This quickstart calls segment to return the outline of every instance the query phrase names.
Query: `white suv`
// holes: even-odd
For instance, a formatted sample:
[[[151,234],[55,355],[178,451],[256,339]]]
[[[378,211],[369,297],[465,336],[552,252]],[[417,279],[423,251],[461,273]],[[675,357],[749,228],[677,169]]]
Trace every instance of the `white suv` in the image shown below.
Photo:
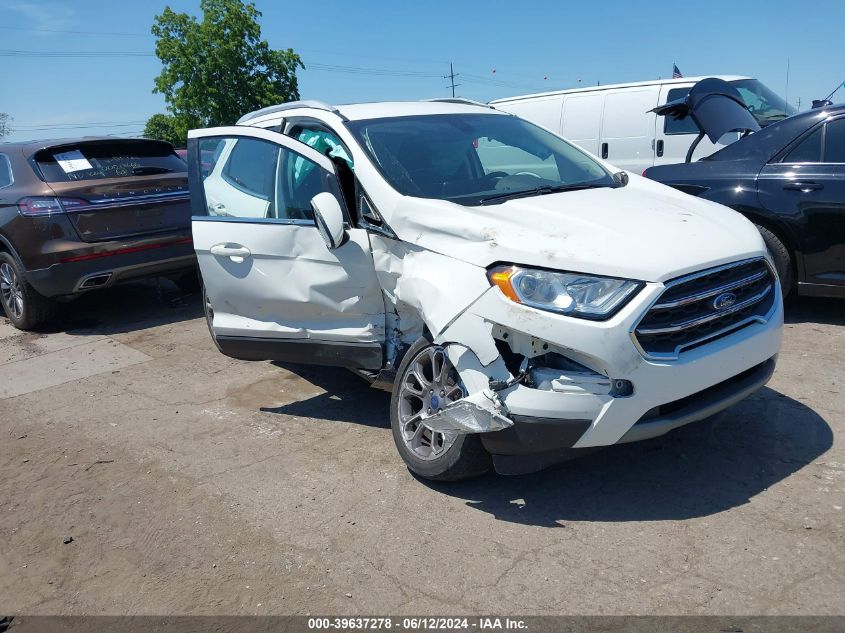
[[[452,100],[432,102],[378,103],[332,107],[318,102],[293,102],[248,114],[234,126],[191,131],[189,149],[194,243],[204,283],[207,321],[220,351],[241,360],[280,360],[351,368],[392,393],[390,416],[396,447],[412,472],[431,479],[456,480],[490,470],[513,474],[536,470],[590,448],[654,437],[720,411],[760,388],[771,377],[782,337],[782,298],[770,259],[757,229],[735,211],[615,169],[543,128],[490,107]]]

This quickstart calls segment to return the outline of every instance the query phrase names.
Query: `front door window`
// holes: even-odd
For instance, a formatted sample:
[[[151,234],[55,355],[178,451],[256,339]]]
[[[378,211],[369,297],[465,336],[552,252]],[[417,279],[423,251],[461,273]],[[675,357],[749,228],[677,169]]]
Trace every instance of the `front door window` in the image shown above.
[[[219,155],[212,169],[203,179],[206,207],[209,216],[216,216],[296,221],[314,221],[310,201],[316,194],[327,190],[335,193],[334,180],[327,171],[313,161],[287,148],[263,139],[243,137],[205,138],[200,141],[200,155]]]

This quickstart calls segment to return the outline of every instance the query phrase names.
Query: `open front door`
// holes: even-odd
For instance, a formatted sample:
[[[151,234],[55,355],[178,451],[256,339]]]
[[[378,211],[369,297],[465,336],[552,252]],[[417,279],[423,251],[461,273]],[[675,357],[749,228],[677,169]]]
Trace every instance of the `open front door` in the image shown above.
[[[330,192],[344,205],[331,161],[303,143],[275,132],[251,127],[234,126],[190,131],[188,153],[194,244],[205,288],[207,317],[215,340],[223,353],[246,360],[279,360],[370,369],[382,368],[385,315],[381,290],[376,277],[367,232],[361,228],[347,227],[349,239],[337,249],[329,251],[315,226],[310,201],[317,193]]]

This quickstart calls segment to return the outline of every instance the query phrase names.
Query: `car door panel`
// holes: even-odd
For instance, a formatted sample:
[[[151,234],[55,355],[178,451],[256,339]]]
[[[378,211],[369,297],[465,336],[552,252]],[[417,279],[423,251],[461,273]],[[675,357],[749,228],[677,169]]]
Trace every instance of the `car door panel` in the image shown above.
[[[803,164],[778,164],[765,166],[759,177],[760,202],[769,210],[779,215],[787,217],[791,224],[799,226],[796,232],[797,243],[802,255],[805,282],[823,284],[845,285],[845,165]]]
[[[790,152],[783,162],[769,164],[763,167],[758,180],[759,200],[763,206],[796,227],[796,247],[800,251],[801,265],[798,283],[845,287],[845,161],[845,149],[839,147],[845,138],[845,117],[828,122],[825,127],[810,135]],[[810,163],[806,148],[818,137],[821,141],[813,151],[823,151],[819,158]],[[834,151],[841,152],[841,156],[833,155]],[[793,162],[799,159],[809,162]],[[831,146],[836,141],[837,149]]]
[[[384,302],[374,269],[367,231],[357,228],[348,229],[348,240],[336,250],[329,250],[309,215],[309,198],[335,181],[331,161],[300,142],[275,132],[253,128],[220,128],[192,132],[188,155],[193,177],[200,185],[192,188],[194,245],[212,314],[211,327],[221,351],[240,358],[263,358],[373,368],[381,367],[381,347],[384,337]],[[203,179],[197,163],[201,139],[249,139],[272,143],[279,148],[277,163],[259,166],[275,184],[261,194],[267,196],[267,217],[254,217],[252,202],[237,202],[235,195],[226,198],[235,206],[218,215],[209,201],[226,183],[212,175],[226,168],[227,153],[222,152],[213,172]],[[330,191],[337,194],[334,183]]]

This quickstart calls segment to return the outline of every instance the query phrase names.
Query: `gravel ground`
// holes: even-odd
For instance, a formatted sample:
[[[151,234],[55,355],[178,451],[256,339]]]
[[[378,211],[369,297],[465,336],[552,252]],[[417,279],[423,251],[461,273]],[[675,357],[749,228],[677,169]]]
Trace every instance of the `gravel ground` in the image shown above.
[[[799,300],[788,307],[785,340],[777,371],[767,388],[715,418],[648,442],[611,448],[536,475],[510,478],[493,475],[468,483],[432,485],[411,477],[396,453],[388,426],[388,398],[347,371],[235,361],[219,354],[208,336],[197,295],[185,295],[165,280],[119,287],[66,304],[50,333],[19,333],[0,317],[0,612],[35,614],[212,614],[403,613],[640,614],[845,614],[845,391],[845,301]]]

